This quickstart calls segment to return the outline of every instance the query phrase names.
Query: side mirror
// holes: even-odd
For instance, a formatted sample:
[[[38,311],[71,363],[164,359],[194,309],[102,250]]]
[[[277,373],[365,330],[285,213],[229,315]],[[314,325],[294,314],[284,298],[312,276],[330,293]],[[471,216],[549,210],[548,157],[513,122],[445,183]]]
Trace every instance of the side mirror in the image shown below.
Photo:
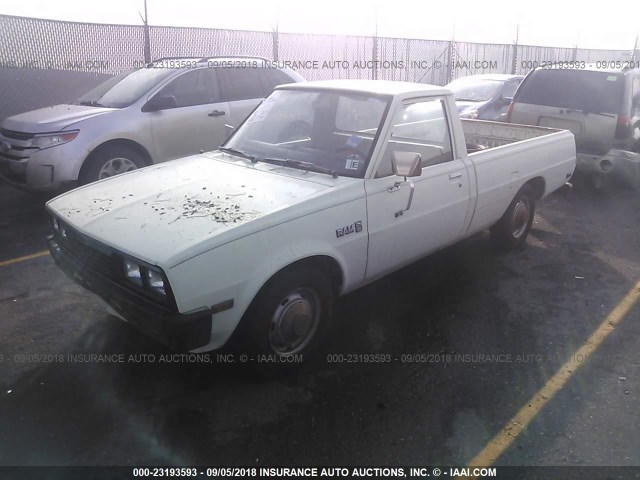
[[[392,170],[395,175],[405,177],[413,177],[420,176],[422,172],[421,161],[421,155],[415,152],[393,151],[391,156],[392,164]]]
[[[147,112],[150,111],[157,111],[175,108],[177,107],[177,103],[175,97],[172,95],[156,95],[149,100],[143,107],[143,111]]]

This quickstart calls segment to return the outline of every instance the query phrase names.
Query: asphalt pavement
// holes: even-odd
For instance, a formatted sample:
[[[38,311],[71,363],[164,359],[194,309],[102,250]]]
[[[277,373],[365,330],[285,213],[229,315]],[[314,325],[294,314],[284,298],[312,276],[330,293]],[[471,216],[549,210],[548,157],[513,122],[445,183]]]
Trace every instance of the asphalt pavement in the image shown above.
[[[496,254],[486,233],[478,235],[339,299],[335,325],[318,362],[280,371],[256,368],[255,361],[228,363],[214,351],[208,357],[179,357],[107,313],[96,298],[67,279],[48,256],[18,260],[43,250],[48,229],[42,200],[1,185],[0,196],[0,465],[464,465],[496,435],[592,334],[640,278],[640,193],[630,191],[554,194],[541,202],[525,249],[511,254]],[[640,307],[634,305],[617,327],[584,362],[497,459],[496,465],[640,465],[640,324]]]

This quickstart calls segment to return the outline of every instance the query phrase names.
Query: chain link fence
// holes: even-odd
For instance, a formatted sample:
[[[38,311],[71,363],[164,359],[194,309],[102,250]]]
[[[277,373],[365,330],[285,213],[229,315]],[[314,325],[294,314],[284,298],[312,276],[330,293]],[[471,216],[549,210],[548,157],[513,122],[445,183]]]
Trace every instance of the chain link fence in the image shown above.
[[[92,24],[0,15],[0,118],[20,111],[25,106],[33,107],[33,93],[25,87],[41,84],[37,97],[45,96],[50,100],[40,106],[55,104],[75,98],[110,76],[143,65],[146,61],[163,57],[196,57],[233,55],[256,56],[291,66],[308,80],[345,78],[399,80],[443,85],[456,78],[478,73],[505,73],[524,74],[541,62],[578,60],[588,62],[619,60],[640,60],[639,52],[632,49],[625,51],[546,47],[522,45],[491,44],[363,36],[302,34],[181,27]]]

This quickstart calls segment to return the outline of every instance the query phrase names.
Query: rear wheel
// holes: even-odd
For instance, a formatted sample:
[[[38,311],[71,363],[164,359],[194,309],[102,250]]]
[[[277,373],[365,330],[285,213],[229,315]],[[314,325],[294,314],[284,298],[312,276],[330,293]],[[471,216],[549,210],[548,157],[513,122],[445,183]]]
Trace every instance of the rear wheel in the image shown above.
[[[241,347],[248,348],[250,352],[274,355],[283,358],[303,354],[308,358],[317,347],[328,328],[332,313],[334,296],[330,281],[322,270],[308,267],[299,267],[283,271],[270,281],[257,296],[242,320],[239,333]]]
[[[143,157],[136,151],[128,147],[120,145],[114,145],[99,150],[94,154],[88,158],[80,174],[80,184],[85,184],[117,175],[143,167],[145,164]]]
[[[491,233],[492,239],[497,247],[503,251],[507,251],[520,248],[525,242],[532,224],[535,212],[535,198],[533,190],[530,186],[524,185],[518,192],[499,222],[491,228]]]

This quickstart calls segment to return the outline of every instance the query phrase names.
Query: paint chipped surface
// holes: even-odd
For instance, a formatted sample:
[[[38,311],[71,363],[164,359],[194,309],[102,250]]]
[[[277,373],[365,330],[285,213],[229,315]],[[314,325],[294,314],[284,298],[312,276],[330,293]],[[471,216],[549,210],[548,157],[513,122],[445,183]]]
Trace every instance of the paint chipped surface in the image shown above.
[[[48,208],[81,232],[125,252],[154,263],[178,256],[184,257],[190,249],[215,244],[215,237],[239,228],[238,235],[245,235],[253,228],[264,228],[254,224],[263,217],[297,204],[305,199],[331,187],[324,184],[219,161],[211,158],[197,156],[166,163],[133,172],[72,191],[49,202]]]

